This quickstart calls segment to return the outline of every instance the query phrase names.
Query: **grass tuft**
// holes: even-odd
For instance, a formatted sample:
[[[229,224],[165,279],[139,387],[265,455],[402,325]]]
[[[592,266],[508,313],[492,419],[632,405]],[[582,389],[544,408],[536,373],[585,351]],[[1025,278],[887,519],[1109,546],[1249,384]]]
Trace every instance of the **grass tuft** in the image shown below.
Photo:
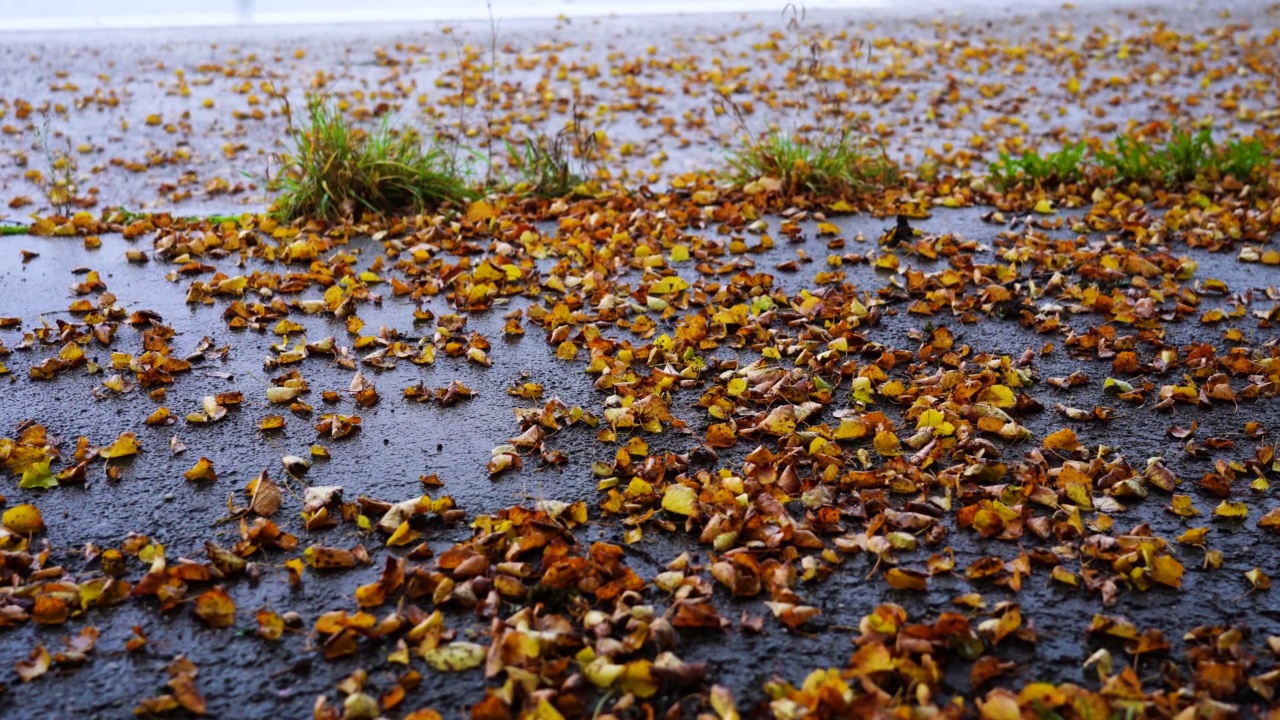
[[[1221,149],[1219,166],[1222,174],[1229,175],[1242,182],[1249,182],[1255,179],[1261,171],[1272,163],[1273,157],[1259,141],[1252,139],[1248,140],[1234,140]]]
[[[1095,157],[1098,165],[1112,173],[1113,182],[1123,184],[1131,182],[1148,183],[1162,175],[1161,164],[1153,147],[1141,140],[1117,135],[1113,144],[1113,150],[1096,152]]]
[[[898,183],[899,170],[879,146],[874,148],[846,133],[825,135],[814,143],[786,134],[773,132],[761,137],[753,137],[727,161],[734,183],[741,186],[767,177],[780,182],[779,191],[786,197],[805,195],[829,198],[842,198],[886,188]]]
[[[1193,135],[1180,130],[1175,132],[1173,137],[1156,157],[1165,179],[1167,183],[1192,181],[1205,170],[1215,165],[1216,151],[1210,130],[1206,128]]]
[[[1098,164],[1111,172],[1113,182],[1120,183],[1161,181],[1167,188],[1192,183],[1203,176],[1215,180],[1229,176],[1242,183],[1250,182],[1258,172],[1271,162],[1271,157],[1260,143],[1254,140],[1234,140],[1222,146],[1214,142],[1210,128],[1205,128],[1193,134],[1177,130],[1167,143],[1159,147],[1122,136],[1116,138],[1110,151],[1105,150],[1095,153]]]
[[[316,218],[329,220],[354,218],[363,213],[386,215],[401,212],[419,212],[452,201],[463,201],[473,196],[469,184],[455,161],[435,141],[425,142],[415,130],[394,127],[386,120],[369,130],[352,127],[331,102],[315,96],[308,98],[308,123],[300,128],[289,123],[295,149],[282,157],[282,169],[270,183],[277,196],[272,212],[281,219]]]
[[[584,130],[575,112],[575,120],[552,137],[542,133],[526,138],[521,144],[506,143],[511,164],[518,173],[519,180],[513,187],[518,194],[527,193],[546,198],[560,198],[572,195],[588,182],[591,169],[591,159],[597,151],[595,134]]]
[[[1237,140],[1224,144],[1216,144],[1208,128],[1193,133],[1178,130],[1162,145],[1151,144],[1135,137],[1118,135],[1108,148],[1095,148],[1091,153],[1086,142],[1075,143],[1043,156],[1032,150],[1017,158],[1001,152],[999,160],[989,166],[989,175],[1002,190],[1016,185],[1055,186],[1076,182],[1126,184],[1159,184],[1168,189],[1190,186],[1204,179],[1215,181],[1230,177],[1241,183],[1252,182],[1272,160],[1272,155],[1257,140]]]
[[[1079,181],[1083,176],[1082,162],[1088,145],[1082,141],[1066,146],[1043,157],[1035,151],[1028,151],[1018,158],[1002,152],[998,161],[990,165],[989,173],[1003,189],[1021,182],[1029,181],[1037,185],[1050,185]]]

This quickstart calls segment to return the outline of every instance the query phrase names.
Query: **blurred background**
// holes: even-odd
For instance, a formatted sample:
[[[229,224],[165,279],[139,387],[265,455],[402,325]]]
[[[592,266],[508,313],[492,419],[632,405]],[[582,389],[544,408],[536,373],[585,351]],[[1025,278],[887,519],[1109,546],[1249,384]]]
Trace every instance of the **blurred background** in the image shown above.
[[[484,0],[202,0],[195,2],[161,0],[4,0],[0,30],[46,30],[69,29],[252,25],[367,22],[487,20],[489,11]],[[684,13],[782,11],[787,0],[492,0],[493,14],[500,19],[543,18],[560,16],[645,15]],[[864,8],[889,6],[889,0],[819,0],[805,4],[810,8]]]

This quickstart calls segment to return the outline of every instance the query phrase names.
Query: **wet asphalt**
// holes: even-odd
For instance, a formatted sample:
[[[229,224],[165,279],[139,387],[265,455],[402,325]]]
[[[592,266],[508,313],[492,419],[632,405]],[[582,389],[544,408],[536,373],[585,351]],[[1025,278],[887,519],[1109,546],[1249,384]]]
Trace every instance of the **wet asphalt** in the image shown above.
[[[384,399],[372,408],[358,409],[346,397],[333,409],[362,416],[362,430],[347,439],[319,440],[310,422],[287,414],[287,429],[267,437],[256,429],[263,415],[279,412],[263,400],[271,333],[227,330],[220,307],[185,304],[186,280],[167,280],[162,263],[130,264],[124,252],[135,244],[109,234],[99,249],[86,251],[77,239],[9,238],[0,279],[0,309],[22,316],[24,329],[64,316],[79,269],[96,269],[122,308],[157,312],[178,333],[172,343],[180,355],[207,338],[231,351],[221,360],[202,362],[170,388],[164,404],[180,415],[197,410],[204,395],[240,389],[247,401],[215,424],[151,428],[142,422],[158,405],[139,390],[95,400],[102,377],[71,371],[48,383],[27,378],[28,368],[52,352],[47,348],[15,352],[4,359],[11,373],[0,381],[0,428],[35,419],[70,446],[81,434],[102,445],[126,429],[137,433],[144,452],[122,464],[123,476],[113,483],[98,467],[84,486],[41,491],[5,486],[7,503],[35,502],[42,508],[56,557],[72,569],[86,566],[76,547],[117,545],[130,533],[144,533],[166,546],[170,558],[203,556],[203,542],[234,543],[235,524],[225,524],[227,497],[266,467],[275,475],[285,454],[302,454],[319,441],[333,457],[313,464],[305,483],[343,486],[347,495],[397,501],[421,494],[420,475],[435,473],[468,517],[537,498],[570,501],[597,498],[591,463],[613,456],[589,428],[567,427],[547,442],[570,457],[563,468],[538,469],[537,462],[490,480],[485,469],[490,449],[519,433],[513,408],[533,405],[504,391],[518,381],[542,382],[549,396],[599,412],[603,399],[576,364],[562,362],[536,332],[515,340],[501,340],[502,315],[525,301],[470,316],[468,327],[494,339],[489,369],[444,355],[425,368],[403,362],[391,371],[364,370]],[[314,700],[357,667],[367,668],[375,685],[391,683],[393,668],[376,645],[334,663],[318,659],[301,633],[269,644],[253,635],[253,609],[294,610],[310,621],[326,610],[348,607],[355,587],[376,578],[380,551],[373,539],[374,566],[309,577],[297,589],[289,586],[278,556],[265,564],[260,583],[234,582],[227,588],[241,610],[235,631],[207,630],[186,610],[162,613],[147,601],[89,613],[63,628],[24,625],[0,637],[0,676],[14,717],[122,717],[137,700],[163,685],[165,663],[183,652],[201,668],[200,682],[215,717],[305,717]],[[712,677],[749,699],[773,675],[798,682],[810,668],[844,665],[859,619],[881,601],[898,602],[914,617],[934,616],[962,592],[983,592],[989,603],[1016,600],[1041,639],[1035,645],[1013,641],[998,652],[1020,664],[1010,683],[1051,680],[1087,683],[1091,673],[1081,663],[1103,643],[1087,633],[1098,597],[1052,583],[1044,572],[1032,573],[1019,594],[943,576],[931,582],[927,593],[894,592],[868,576],[872,562],[855,556],[827,581],[799,589],[824,614],[801,634],[767,622],[762,633],[683,632],[680,652],[685,661],[708,661]],[[1225,565],[1213,573],[1199,569],[1201,550],[1185,547],[1174,550],[1188,569],[1182,590],[1122,591],[1113,613],[1165,631],[1177,650],[1180,633],[1201,625],[1248,624],[1255,644],[1280,631],[1280,618],[1266,593],[1247,593],[1242,573],[1255,566],[1278,572],[1277,536],[1207,517],[1212,500],[1191,490],[1211,530],[1210,546],[1224,551]],[[1158,455],[1181,478],[1192,479],[1212,469],[1213,458],[1191,459],[1164,430],[1198,420],[1201,437],[1240,437],[1245,420],[1280,426],[1274,401],[1161,414],[1115,402],[1100,391],[1110,366],[1058,353],[1036,360],[1041,379],[1083,370],[1092,381],[1066,393],[1039,383],[1031,394],[1046,405],[1115,405],[1118,414],[1109,424],[1073,423],[1047,410],[1023,421],[1039,437],[1069,424],[1086,444],[1116,445],[1135,467]],[[6,673],[38,642],[52,648],[81,624],[96,624],[103,634],[91,664],[25,685]],[[985,320],[971,327],[953,323],[956,340],[980,351],[1016,356],[1046,340],[1011,320]],[[410,706],[430,706],[456,717],[478,696],[479,670],[459,675],[433,676],[410,696]],[[682,551],[701,552],[682,536],[651,532],[627,553],[627,563],[648,579]],[[1185,251],[1200,262],[1199,275],[1224,280],[1235,292],[1262,291],[1273,276],[1249,272],[1230,255]],[[1146,523],[1161,537],[1175,537],[1190,525],[1164,510],[1168,499],[1156,492],[1114,517],[1123,528]],[[997,227],[981,222],[976,211],[942,211],[916,225],[925,232],[949,232],[991,246]],[[696,433],[647,436],[652,451],[687,452],[698,444],[707,421],[692,394],[672,406]],[[417,381],[436,388],[455,379],[479,391],[477,398],[446,408],[403,400],[401,390]],[[960,568],[985,555],[1014,558],[1020,545],[983,539],[952,527],[947,539]],[[393,327],[413,337],[413,302],[388,296],[360,313],[369,328]],[[901,312],[869,331],[869,339],[894,347],[915,348],[908,332],[925,328],[925,320]],[[314,357],[300,367],[313,390],[346,390],[354,373]],[[845,237],[876,236],[886,221],[854,216],[837,221]],[[818,255],[823,245],[811,234],[804,245],[782,245],[755,260],[762,266],[794,257],[797,248]],[[201,455],[213,461],[220,480],[206,486],[181,477]],[[579,539],[621,540],[622,527],[615,519],[593,520]],[[850,281],[871,290],[892,279],[869,265],[850,265]],[[297,316],[310,339],[345,333],[335,320]],[[435,525],[427,535],[437,551],[468,535],[467,527]],[[303,539],[346,547],[365,541],[361,533],[340,529]],[[1170,340],[1181,346],[1203,336],[1197,322],[1169,324]],[[133,625],[141,625],[152,639],[143,653],[127,654],[122,649]],[[812,264],[799,272],[774,274],[789,293],[805,286]],[[724,599],[723,614],[768,612],[758,602]],[[138,333],[123,327],[113,350],[140,351]],[[381,245],[366,240],[352,242],[362,264],[371,262]],[[956,662],[947,677],[958,692],[967,687],[967,667]],[[1259,514],[1269,508],[1268,499],[1243,488],[1237,491]],[[287,528],[302,502],[291,494],[280,515]],[[480,632],[484,627],[462,612],[450,621]],[[211,262],[225,272],[252,271],[225,259]],[[188,449],[173,457],[168,442],[176,434]],[[1140,661],[1143,675],[1159,673],[1159,660]],[[727,467],[748,450],[740,447],[721,456]],[[17,329],[0,333],[10,348],[22,339]],[[908,566],[928,556],[924,548],[903,558]],[[16,262],[19,248],[39,253],[27,263]],[[1247,336],[1264,341],[1248,321],[1238,323]],[[872,243],[853,243],[854,250],[874,254]],[[939,263],[911,263],[924,270],[939,270]]]
[[[343,485],[347,496],[399,501],[422,493],[419,475],[435,474],[467,517],[538,499],[597,502],[592,462],[611,458],[617,448],[599,444],[592,429],[567,428],[547,441],[570,458],[563,468],[526,467],[491,479],[485,469],[492,448],[520,433],[513,409],[534,405],[505,392],[515,382],[539,382],[549,397],[599,413],[604,399],[578,364],[560,361],[538,332],[505,340],[502,315],[528,300],[469,315],[467,328],[490,338],[492,368],[441,355],[427,368],[402,361],[394,370],[363,369],[383,398],[375,407],[357,409],[345,395],[337,410],[362,416],[362,430],[343,440],[319,441],[310,421],[286,413],[287,428],[267,436],[256,429],[262,417],[280,412],[263,401],[272,334],[229,330],[220,315],[226,301],[199,307],[184,302],[189,279],[168,279],[164,263],[130,264],[125,252],[150,243],[107,234],[98,249],[86,250],[78,238],[0,237],[0,316],[21,318],[21,328],[0,330],[0,341],[12,349],[31,328],[69,318],[70,287],[87,267],[97,271],[122,308],[155,311],[174,329],[177,354],[191,352],[206,338],[230,349],[224,359],[200,362],[171,387],[163,404],[180,416],[198,410],[205,395],[240,389],[247,401],[216,424],[152,428],[143,421],[158,405],[139,389],[118,396],[98,393],[103,378],[75,370],[49,382],[31,380],[27,371],[55,351],[41,345],[0,358],[11,373],[0,377],[0,437],[27,420],[40,422],[68,448],[82,435],[103,445],[125,430],[136,432],[143,449],[113,482],[97,467],[83,486],[21,490],[10,477],[0,481],[7,505],[35,501],[43,511],[55,560],[76,572],[90,568],[79,552],[87,544],[116,545],[135,532],[165,544],[169,558],[202,557],[205,541],[232,544],[236,525],[226,523],[227,497],[267,467],[276,476],[284,455],[304,455],[318,441],[330,450],[303,478],[311,485]],[[261,120],[198,115],[201,97],[251,113],[243,84],[288,83],[294,98],[318,70],[334,72],[330,88],[371,92],[384,77],[408,78],[430,95],[445,74],[437,64],[387,66],[374,50],[419,41],[425,49],[399,55],[447,56],[459,47],[439,26],[416,29],[373,27],[229,32],[213,38],[197,33],[22,36],[0,45],[9,123],[16,100],[65,102],[76,110],[50,115],[52,131],[91,145],[79,168],[105,204],[188,213],[261,211],[266,197],[254,178],[281,147],[284,119],[269,110]],[[401,668],[385,661],[392,646],[369,645],[355,656],[325,662],[303,632],[269,644],[254,636],[253,611],[261,606],[300,613],[309,625],[323,611],[351,608],[354,588],[376,579],[381,552],[373,538],[373,566],[307,577],[291,588],[278,553],[264,563],[261,580],[227,585],[240,610],[234,630],[206,629],[185,607],[166,614],[145,600],[90,612],[58,628],[27,624],[0,634],[0,718],[128,718],[138,700],[164,691],[166,665],[181,652],[197,664],[211,716],[226,718],[309,717],[314,701],[357,668],[368,669],[372,689],[388,688]],[[1020,603],[1040,642],[1008,641],[997,653],[1019,664],[1008,685],[1043,680],[1097,683],[1084,661],[1099,647],[1122,649],[1087,633],[1098,597],[1053,583],[1037,570],[1017,595],[991,585],[938,576],[924,593],[894,592],[870,574],[872,562],[855,556],[828,580],[798,589],[823,615],[800,634],[767,621],[762,632],[684,632],[678,652],[685,661],[707,661],[711,680],[733,688],[745,705],[760,702],[762,684],[775,675],[798,683],[811,668],[845,666],[859,619],[880,602],[899,602],[914,619],[935,616],[964,591]],[[1112,613],[1165,631],[1177,658],[1183,633],[1201,625],[1248,625],[1248,646],[1263,656],[1268,635],[1280,635],[1280,616],[1269,593],[1249,593],[1242,574],[1255,566],[1280,577],[1280,538],[1253,526],[1275,501],[1240,486],[1232,497],[1251,504],[1246,524],[1216,521],[1209,515],[1217,500],[1189,489],[1204,515],[1190,524],[1165,511],[1168,499],[1157,492],[1114,517],[1121,528],[1147,523],[1158,537],[1175,537],[1192,524],[1211,526],[1209,545],[1225,553],[1221,570],[1205,571],[1197,548],[1173,549],[1187,568],[1183,590],[1122,591]],[[1084,371],[1091,382],[1067,392],[1037,384],[1032,394],[1045,405],[1114,406],[1117,416],[1107,424],[1071,423],[1048,409],[1023,421],[1037,437],[1070,425],[1086,445],[1116,445],[1134,467],[1157,455],[1189,486],[1219,458],[1247,457],[1242,428],[1249,419],[1280,430],[1280,407],[1273,401],[1160,414],[1116,402],[1101,391],[1110,366],[1057,352],[1034,363],[1041,379]],[[669,154],[665,174],[719,162],[735,129],[727,120],[687,131],[692,143],[678,148],[625,112],[616,112],[609,132],[642,148],[630,163],[638,171],[659,151]],[[641,29],[666,55],[711,47],[731,58],[781,24],[770,15],[751,17],[735,35],[714,19],[652,19]],[[596,40],[587,56],[606,66],[610,51],[642,54],[624,21],[509,23],[501,36],[519,49],[583,38]],[[90,623],[103,632],[89,664],[22,684],[13,669],[39,643],[55,651],[67,637]],[[434,707],[448,718],[463,717],[484,686],[479,670],[446,676],[428,671],[402,708]],[[1197,278],[1217,278],[1241,294],[1280,284],[1276,270],[1239,264],[1233,254],[1192,250],[1174,241],[1168,251],[1200,262]],[[968,326],[946,320],[960,344],[1014,358],[1046,341],[1008,317]],[[1090,6],[1087,14],[1016,19],[1007,9],[983,11],[975,26],[1014,37],[1047,23],[1108,22],[1131,30],[1142,17]],[[700,553],[692,539],[653,531],[627,551],[627,563],[648,580],[682,552]],[[982,222],[979,210],[937,211],[917,228],[978,240],[989,262],[999,227]],[[387,294],[382,303],[360,309],[367,329],[394,328],[413,340],[431,330],[413,325],[414,303]],[[652,451],[687,452],[699,443],[707,418],[687,393],[672,408],[696,433],[647,436]],[[874,342],[914,350],[927,322],[900,307],[867,335]],[[947,539],[960,568],[984,556],[1016,557],[1019,545],[980,538],[951,526]],[[416,382],[439,388],[456,379],[479,392],[476,398],[448,408],[403,400],[402,390]],[[1198,421],[1199,436],[1242,439],[1235,450],[1191,458],[1165,430]],[[857,215],[835,219],[851,250],[872,256],[886,220]],[[314,357],[302,365],[318,410],[320,390],[346,391],[354,373]],[[880,31],[938,39],[946,32],[904,9],[874,18]],[[906,140],[898,153],[965,141],[975,129],[963,122]],[[798,248],[821,260],[827,252],[809,224],[803,245],[784,244],[754,259],[762,269],[793,258]],[[39,165],[40,145],[33,123],[0,143],[11,164],[20,152]],[[594,513],[579,539],[621,542],[622,525]],[[40,192],[12,163],[0,176],[0,198]],[[893,276],[862,264],[845,266],[851,282],[873,293]],[[437,551],[470,535],[466,525],[434,523],[427,538]],[[681,96],[675,89],[653,113],[707,112],[705,98]],[[1187,32],[1220,20],[1202,5],[1169,11]],[[1168,325],[1169,342],[1181,346],[1207,339],[1195,318]],[[345,328],[332,319],[304,316],[306,338],[345,337]],[[820,263],[773,275],[789,293],[809,286]],[[207,486],[181,477],[202,455],[213,461],[220,480]],[[718,598],[724,616],[768,614],[760,602]],[[344,526],[310,540],[348,548],[367,539]],[[206,261],[229,275],[280,268],[216,257]],[[1275,19],[1261,4],[1241,3],[1230,8],[1264,28]],[[1044,122],[1027,113],[1037,137],[1059,124],[1089,125],[1085,114]],[[1254,346],[1270,339],[1247,317],[1214,328],[1238,327]],[[968,688],[968,664],[949,665],[947,686],[958,693]],[[905,77],[902,82],[925,94],[945,83],[945,77]],[[201,191],[216,176],[246,187],[227,196]],[[367,268],[382,246],[360,238],[351,245]],[[1160,657],[1138,660],[1139,676],[1154,683],[1162,670]],[[137,353],[141,335],[123,327],[113,348]],[[144,652],[123,651],[135,624],[151,638]],[[484,27],[465,23],[456,31],[465,43],[483,44]],[[455,611],[450,626],[478,633],[488,625]],[[296,524],[302,501],[288,494],[279,519]],[[148,126],[142,119],[151,112],[192,125]],[[145,173],[111,164],[112,157],[147,163],[158,158]],[[211,81],[182,92],[176,70]],[[750,119],[760,127],[791,118],[782,110]],[[242,75],[198,70],[204,61],[241,69]],[[831,22],[858,29],[873,19],[844,15]],[[722,464],[733,467],[750,448],[723,452]],[[190,199],[177,200],[164,185],[194,189]],[[904,556],[905,565],[919,567],[929,551]],[[175,457],[168,448],[175,434],[188,449]],[[908,265],[934,272],[945,265],[908,260]],[[1115,110],[1118,116],[1156,112],[1147,107]],[[413,92],[391,103],[412,105]],[[76,97],[105,97],[76,106]],[[23,263],[22,249],[39,255]]]

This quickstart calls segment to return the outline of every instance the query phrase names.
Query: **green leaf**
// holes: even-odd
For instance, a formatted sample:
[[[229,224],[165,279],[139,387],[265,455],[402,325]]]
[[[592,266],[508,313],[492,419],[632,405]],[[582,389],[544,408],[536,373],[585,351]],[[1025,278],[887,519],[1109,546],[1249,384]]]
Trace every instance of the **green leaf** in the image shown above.
[[[58,486],[58,482],[54,477],[50,469],[50,459],[46,458],[45,460],[32,464],[23,474],[18,486],[24,489],[36,488],[41,489],[50,489]]]

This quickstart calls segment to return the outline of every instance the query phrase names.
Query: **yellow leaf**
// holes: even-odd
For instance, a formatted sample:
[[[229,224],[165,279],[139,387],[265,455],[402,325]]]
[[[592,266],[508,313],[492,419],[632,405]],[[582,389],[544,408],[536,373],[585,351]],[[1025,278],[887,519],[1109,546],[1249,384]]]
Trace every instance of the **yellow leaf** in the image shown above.
[[[605,688],[611,687],[623,673],[624,665],[610,663],[606,657],[597,657],[583,667],[583,674],[590,682],[598,687]]]
[[[689,283],[678,276],[668,276],[650,285],[648,289],[649,294],[660,295],[670,294],[682,291],[689,287]]]
[[[918,419],[917,425],[917,429],[930,428],[934,429],[937,435],[944,436],[950,436],[955,430],[954,425],[946,421],[942,412],[935,409],[929,409],[922,413]]]
[[[343,549],[316,545],[312,545],[305,549],[303,554],[308,564],[317,569],[344,569],[354,567],[357,560],[351,551]]]
[[[731,690],[721,685],[713,685],[709,694],[709,700],[712,708],[720,720],[740,720],[740,714],[736,707],[735,699]]]
[[[411,529],[407,520],[402,522],[389,537],[386,544],[389,546],[402,546],[415,541],[421,537],[421,533]]]
[[[774,435],[786,435],[791,433],[797,428],[797,421],[793,406],[783,405],[773,409],[758,426],[758,430]]]
[[[901,455],[899,438],[892,431],[882,430],[876,434],[873,443],[878,453],[883,457],[892,457]]]
[[[297,398],[301,391],[300,387],[273,386],[266,389],[266,395],[268,402],[275,404],[281,404],[290,402]]]
[[[1014,407],[1016,403],[1015,395],[1012,389],[1003,385],[992,385],[981,392],[978,396],[978,401],[992,405],[996,407],[1005,409]]]
[[[1270,579],[1261,569],[1256,567],[1249,571],[1245,572],[1245,576],[1250,582],[1254,589],[1261,590],[1266,590],[1270,588]]]
[[[895,590],[923,591],[927,589],[927,575],[921,572],[901,569],[895,567],[886,572],[885,578],[890,587]]]
[[[1029,683],[1019,692],[1019,703],[1029,707],[1037,703],[1046,708],[1053,708],[1061,706],[1067,702],[1067,696],[1052,683]]]
[[[524,716],[531,720],[565,720],[562,713],[543,696],[531,715]]]
[[[6,510],[0,518],[0,524],[10,531],[22,535],[30,535],[44,530],[45,526],[39,509],[33,505],[27,504],[20,504]]]
[[[1044,441],[1044,447],[1049,450],[1067,452],[1072,452],[1082,446],[1073,430],[1069,428],[1064,428],[1047,436]]]
[[[1051,573],[1051,578],[1055,581],[1075,587],[1079,584],[1077,576],[1061,565],[1055,565]]]
[[[1248,512],[1248,508],[1246,504],[1242,502],[1233,502],[1224,500],[1214,509],[1214,516],[1236,520],[1242,520],[1247,517]]]
[[[111,459],[135,455],[139,451],[140,447],[133,432],[123,432],[112,444],[107,447],[100,450],[99,454],[102,458]]]
[[[1192,517],[1200,515],[1200,511],[1193,506],[1191,497],[1187,495],[1174,495],[1169,510],[1176,515],[1183,517]]]
[[[1151,579],[1155,582],[1174,588],[1181,588],[1184,569],[1183,565],[1176,559],[1168,555],[1163,555],[1155,557],[1151,571]]]
[[[985,700],[978,700],[979,716],[982,720],[1020,720],[1023,716],[1015,696],[1009,691],[1002,688],[998,688],[989,692]]]
[[[183,475],[188,481],[217,481],[217,476],[211,461],[205,457],[201,457],[193,467]]]
[[[695,514],[698,494],[695,490],[685,485],[675,484],[668,486],[664,492],[662,503],[662,508],[674,513],[687,516]]]
[[[839,440],[856,439],[864,437],[867,433],[867,427],[855,419],[846,417],[841,419],[841,422],[835,433],[835,439]]]
[[[1209,528],[1204,527],[1198,528],[1191,528],[1176,538],[1181,543],[1189,545],[1202,546],[1204,545]]]
[[[636,660],[625,665],[624,670],[619,680],[619,686],[622,691],[632,693],[642,698],[651,697],[658,689],[658,681],[653,675],[651,662],[645,660]]]
[[[875,404],[872,394],[872,385],[871,381],[868,377],[860,376],[854,378],[852,382],[852,399],[856,402],[865,405]]]
[[[483,663],[486,655],[486,646],[468,642],[452,642],[435,648],[423,653],[423,659],[436,670],[446,672],[459,672],[478,667]]]
[[[485,201],[481,200],[472,203],[468,208],[466,217],[467,221],[474,223],[490,219],[496,216],[493,207]]]

